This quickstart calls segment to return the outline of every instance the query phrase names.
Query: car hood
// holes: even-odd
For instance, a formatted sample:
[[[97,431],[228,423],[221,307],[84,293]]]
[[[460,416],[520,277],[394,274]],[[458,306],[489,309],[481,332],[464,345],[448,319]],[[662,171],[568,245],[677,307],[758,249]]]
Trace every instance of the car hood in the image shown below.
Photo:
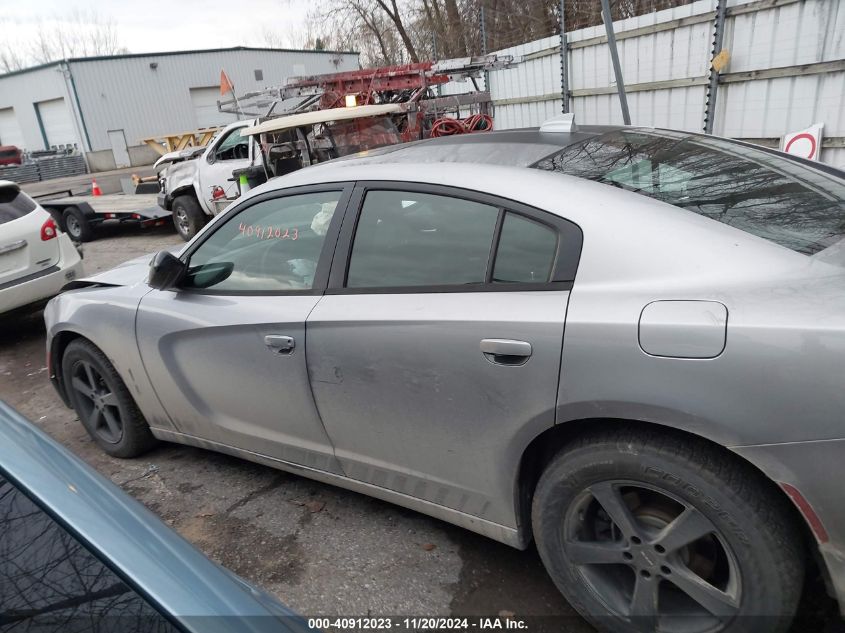
[[[163,155],[154,163],[153,168],[156,173],[158,173],[171,164],[191,160],[195,158],[205,151],[206,147],[204,146],[200,146],[198,147],[194,147],[184,150],[170,152]]]
[[[122,263],[109,270],[73,281],[63,287],[62,291],[70,290],[94,286],[130,286],[145,282],[148,275],[150,263],[156,253],[150,253]],[[165,249],[177,255],[182,246],[176,245]]]

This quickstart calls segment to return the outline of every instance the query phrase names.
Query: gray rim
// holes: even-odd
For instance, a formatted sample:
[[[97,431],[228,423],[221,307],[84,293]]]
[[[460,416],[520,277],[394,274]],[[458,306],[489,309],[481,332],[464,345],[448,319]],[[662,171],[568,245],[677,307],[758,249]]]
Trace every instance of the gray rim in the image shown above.
[[[81,227],[78,219],[74,215],[69,215],[66,219],[66,224],[67,232],[73,237],[79,237],[81,233]]]
[[[180,207],[176,211],[175,215],[177,228],[181,234],[186,236],[189,235],[190,229],[190,225],[189,220],[187,214],[184,209]]]
[[[616,616],[629,621],[639,630],[693,633],[722,630],[738,612],[741,602],[741,581],[738,563],[730,548],[713,523],[696,508],[666,491],[639,482],[612,480],[592,484],[569,507],[564,518],[562,546],[566,558],[595,596]]]
[[[123,435],[123,425],[117,397],[109,386],[96,366],[81,359],[74,364],[71,374],[71,386],[75,393],[79,396],[76,400],[80,408],[78,412],[88,426],[100,438],[108,443],[115,444],[119,442]]]

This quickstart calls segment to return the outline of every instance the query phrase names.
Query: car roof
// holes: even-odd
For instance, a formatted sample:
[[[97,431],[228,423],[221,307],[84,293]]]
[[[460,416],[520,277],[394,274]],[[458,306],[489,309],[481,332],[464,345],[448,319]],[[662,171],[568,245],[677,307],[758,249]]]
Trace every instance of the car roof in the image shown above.
[[[354,161],[361,164],[398,163],[475,163],[527,167],[569,145],[583,141],[620,128],[620,126],[579,126],[575,131],[566,133],[556,132],[544,132],[537,128],[527,128],[448,136],[383,147],[350,155],[328,162]]]
[[[98,554],[116,571],[129,580],[131,585],[170,613],[179,616],[204,616],[179,620],[187,630],[226,631],[236,617],[238,630],[247,632],[280,631],[302,631],[297,618],[253,617],[246,616],[289,616],[294,615],[206,557],[137,501],[98,473],[7,405],[0,400],[0,473],[35,501],[50,515]]]
[[[697,138],[715,140],[723,144],[724,150],[732,146],[749,148],[840,179],[845,178],[845,171],[834,166],[785,153],[779,150],[737,140],[694,132],[641,126],[586,125],[577,127],[571,132],[545,132],[538,128],[524,128],[448,136],[383,147],[335,159],[327,164],[345,161],[354,161],[362,164],[395,163],[472,163],[529,167],[571,145],[618,130],[637,131],[659,134],[681,135],[693,139]]]

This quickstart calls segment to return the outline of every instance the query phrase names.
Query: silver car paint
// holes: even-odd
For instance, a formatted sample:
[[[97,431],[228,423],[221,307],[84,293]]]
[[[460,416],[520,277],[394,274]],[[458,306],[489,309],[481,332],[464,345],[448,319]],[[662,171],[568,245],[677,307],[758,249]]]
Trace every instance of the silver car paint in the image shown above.
[[[62,294],[50,301],[43,312],[47,325],[47,346],[48,364],[57,360],[52,358],[53,340],[59,333],[63,336],[81,336],[95,342],[117,370],[151,427],[170,429],[175,428],[154,390],[139,355],[134,333],[134,324],[138,305],[142,296],[151,290],[144,282],[148,267],[134,267],[126,266],[125,271],[135,271],[136,277],[133,285],[94,287],[84,288]],[[98,281],[115,280],[123,275],[110,272],[96,276]],[[59,367],[53,366],[52,371],[60,371]],[[71,301],[65,299],[73,297]]]
[[[710,301],[687,301],[664,300],[653,302],[644,307],[640,316],[638,338],[641,349],[649,355],[672,358],[699,359],[715,358],[724,351],[726,344],[728,313],[726,307],[721,303]]]
[[[138,347],[156,393],[182,433],[264,454],[288,462],[340,474],[331,444],[314,406],[307,374],[305,349],[305,320],[318,302],[320,296],[214,296],[153,290],[143,297],[136,324]],[[267,347],[264,338],[269,335],[291,336],[297,344],[292,353],[282,354]]]
[[[790,469],[786,455],[812,460],[809,451],[769,451],[764,458],[745,447],[842,438],[845,403],[841,368],[845,350],[845,270],[839,261],[807,257],[725,225],[625,191],[557,174],[486,165],[382,164],[360,165],[347,161],[302,170],[260,186],[246,197],[282,188],[313,183],[364,180],[412,181],[478,189],[561,215],[583,228],[584,240],[577,278],[569,299],[555,416],[558,425],[574,420],[614,418],[639,420],[686,430],[741,453],[775,480]],[[421,427],[413,440],[418,459],[414,475],[436,489],[442,473],[470,491],[480,490],[475,481],[457,482],[451,463],[458,448],[462,459],[472,460],[474,451],[493,440],[501,443],[490,451],[503,457],[501,479],[512,483],[496,486],[495,519],[506,542],[525,543],[517,517],[516,468],[528,443],[552,421],[546,417],[531,426],[532,413],[526,410],[515,418],[511,437],[491,436],[476,418],[458,421],[445,437]],[[664,358],[647,354],[638,345],[639,317],[649,303],[666,300],[719,302],[729,313],[725,350],[713,359]],[[120,356],[121,367],[139,367],[130,311],[115,312],[104,308],[90,312],[109,325],[89,334],[94,342]],[[147,292],[138,286],[131,290],[105,290],[66,294],[55,300],[47,314],[50,337],[66,327],[78,327],[75,304],[89,300],[112,302],[112,294]],[[316,367],[315,394],[330,428],[339,425],[331,409],[345,392],[320,381],[332,366],[326,342],[326,358],[307,352]],[[386,456],[395,438],[372,434],[374,459],[358,446],[337,454],[342,461],[353,459],[373,474],[391,464]],[[829,549],[845,552],[845,524],[840,510],[823,503],[815,508],[831,535]],[[480,528],[432,503],[420,509],[493,536],[494,530]],[[396,411],[369,409],[374,426],[389,431]],[[381,295],[382,308],[397,311],[393,318],[405,319],[395,295]],[[826,485],[816,480],[796,483],[809,499],[826,499],[830,492],[808,491],[806,485]],[[845,477],[845,459],[829,460],[830,481]],[[155,426],[162,408],[150,405],[148,393],[139,405]],[[318,301],[315,313],[335,314],[336,299],[330,295]],[[477,360],[478,348],[452,349],[468,367]],[[410,392],[421,377],[411,372],[393,382]],[[196,366],[209,382],[220,375],[220,367]],[[404,348],[425,355],[430,342],[421,340]],[[383,487],[378,495],[412,506],[406,495],[389,495]],[[513,370],[514,382],[524,385],[520,372],[531,369],[531,362]],[[387,358],[404,368],[414,366],[414,358]],[[163,308],[144,317],[152,320],[172,318]],[[409,474],[398,462],[390,470],[393,478]],[[672,336],[682,335],[675,323],[653,326],[673,328]],[[354,482],[335,477],[338,483],[354,488]],[[378,350],[378,339],[361,341]],[[353,393],[346,402],[362,403]],[[503,300],[516,300],[515,295],[503,293]],[[325,326],[315,319],[316,332]],[[199,444],[203,438],[182,439]]]
[[[562,291],[328,295],[322,299],[308,319],[307,354],[314,400],[347,477],[383,487],[514,528],[513,474],[518,468],[522,449],[534,437],[554,424],[555,399],[568,291]],[[530,342],[534,352],[525,364],[518,366],[497,365],[489,361],[479,347],[482,339],[497,338]]]

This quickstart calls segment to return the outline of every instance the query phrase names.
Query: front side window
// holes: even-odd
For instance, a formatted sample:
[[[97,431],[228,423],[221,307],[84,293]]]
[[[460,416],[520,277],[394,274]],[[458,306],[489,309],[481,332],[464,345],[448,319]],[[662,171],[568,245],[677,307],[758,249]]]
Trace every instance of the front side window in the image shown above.
[[[245,159],[249,158],[249,145],[250,137],[241,134],[247,129],[244,126],[230,131],[214,150],[215,161]]]
[[[366,195],[356,230],[347,276],[347,288],[465,285],[484,283],[499,211],[498,207],[448,196],[411,192],[370,190]]]
[[[45,633],[110,631],[175,633],[176,629],[138,594],[73,536],[7,480],[0,476],[0,598],[0,630],[40,631]]]
[[[668,132],[635,130],[611,132],[568,147],[538,163],[535,167],[605,183],[650,197],[696,213],[805,254],[812,255],[845,238],[845,181],[787,158],[781,158],[764,151],[714,138]]]
[[[305,290],[313,288],[314,279],[328,229],[341,196],[340,191],[301,194],[261,201],[245,209],[229,219],[204,241],[190,257],[187,276],[182,284],[183,288],[242,293]]]

